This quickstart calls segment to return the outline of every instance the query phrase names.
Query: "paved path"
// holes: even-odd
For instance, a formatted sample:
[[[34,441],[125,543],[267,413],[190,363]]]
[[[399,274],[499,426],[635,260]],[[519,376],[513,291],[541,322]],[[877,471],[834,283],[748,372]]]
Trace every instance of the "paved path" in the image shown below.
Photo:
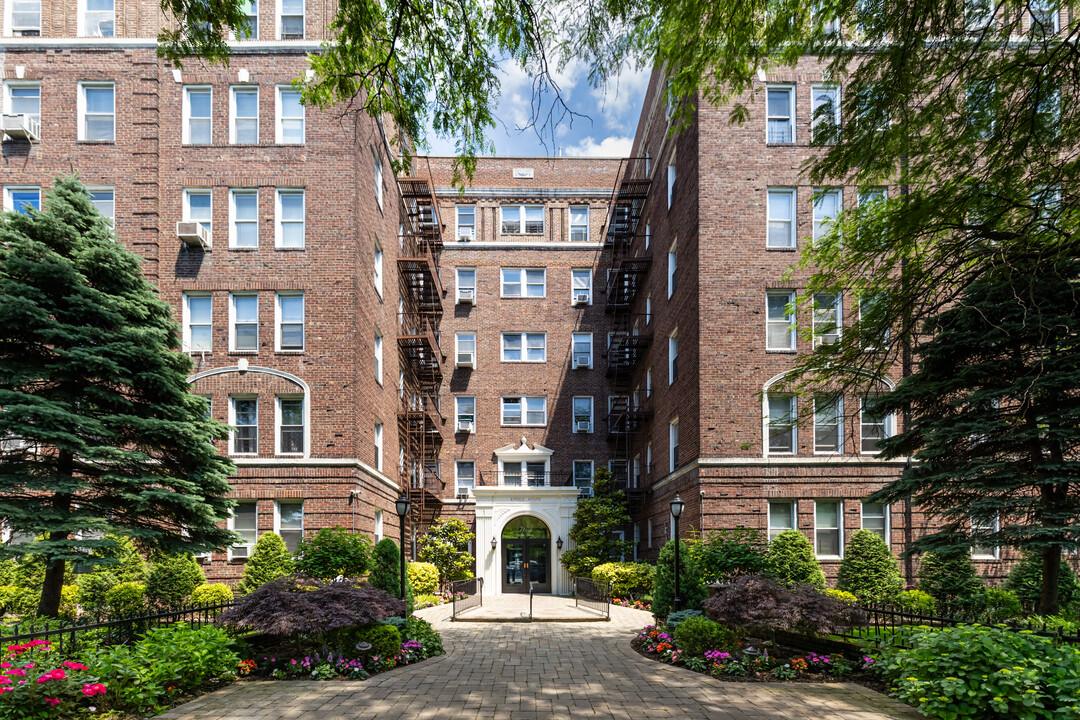
[[[160,717],[166,720],[286,720],[305,718],[321,720],[375,719],[384,720],[462,719],[479,720],[606,719],[613,720],[675,718],[682,720],[892,720],[920,717],[913,709],[853,684],[761,684],[726,682],[643,658],[631,650],[628,643],[636,630],[652,621],[648,613],[615,607],[609,623],[450,623],[449,605],[418,612],[441,629],[448,654],[386,673],[367,681],[347,682],[265,681],[237,683],[178,707]]]
[[[456,622],[527,622],[530,614],[530,597],[526,594],[504,594],[485,599],[482,606],[466,609],[459,613]],[[609,618],[603,611],[584,604],[577,607],[572,599],[549,595],[534,595],[531,610],[533,622],[605,622]],[[428,614],[436,608],[432,608],[419,612],[432,620]]]

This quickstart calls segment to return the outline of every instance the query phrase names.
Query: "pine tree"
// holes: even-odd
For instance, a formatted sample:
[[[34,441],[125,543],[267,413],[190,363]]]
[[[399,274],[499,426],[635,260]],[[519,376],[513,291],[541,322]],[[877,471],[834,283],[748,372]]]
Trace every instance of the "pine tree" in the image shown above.
[[[218,454],[209,440],[226,437],[226,426],[205,417],[206,401],[191,392],[186,379],[192,370],[192,360],[180,351],[179,330],[170,307],[141,275],[138,257],[113,239],[111,225],[95,211],[82,184],[75,177],[60,177],[47,195],[43,212],[9,213],[0,225],[0,436],[8,439],[0,459],[0,514],[18,537],[39,537],[2,546],[3,556],[42,555],[47,563],[39,614],[57,616],[67,561],[87,560],[87,554],[118,546],[113,538],[79,539],[77,533],[129,536],[148,549],[200,551],[229,546],[235,535],[221,526],[232,504],[226,497],[234,464]]]
[[[918,589],[934,597],[938,613],[961,613],[973,615],[981,611],[985,601],[983,586],[968,552],[965,548],[948,552],[938,553],[930,552],[922,556],[918,573]]]
[[[675,548],[675,540],[671,539],[662,548],[658,558],[652,593],[652,612],[658,617],[665,617],[674,610]],[[689,550],[686,544],[679,540],[679,590],[680,610],[699,609],[706,596],[706,592],[697,560]]]
[[[145,587],[147,601],[167,608],[180,606],[188,602],[195,589],[206,582],[204,572],[192,554],[186,553],[160,554],[154,557]]]
[[[397,543],[391,538],[384,538],[373,547],[374,563],[368,581],[372,586],[381,589],[395,597],[400,597],[401,591],[400,576],[400,564],[401,560],[400,549]],[[406,585],[405,583],[407,612],[411,614],[413,606],[413,591],[411,583],[406,572]]]
[[[275,532],[264,532],[258,537],[252,553],[245,566],[241,580],[237,587],[238,594],[246,595],[267,582],[292,573],[294,569],[293,559],[283,539]]]
[[[783,582],[793,582],[804,583],[824,588],[826,584],[825,576],[815,556],[813,546],[801,531],[791,529],[781,532],[770,543],[765,557],[766,572],[771,576]]]
[[[845,549],[844,556],[839,567],[837,588],[843,591],[850,592],[864,602],[880,603],[895,598],[903,589],[904,583],[895,559],[885,541],[877,534],[868,530],[858,530],[852,536]]]
[[[560,560],[573,577],[591,577],[592,570],[598,565],[621,560],[634,549],[631,542],[618,539],[615,531],[623,531],[631,522],[626,496],[615,484],[611,473],[601,466],[595,473],[592,486],[594,496],[578,500],[574,515],[574,526],[569,532],[569,539],[573,541],[574,547],[562,553]]]

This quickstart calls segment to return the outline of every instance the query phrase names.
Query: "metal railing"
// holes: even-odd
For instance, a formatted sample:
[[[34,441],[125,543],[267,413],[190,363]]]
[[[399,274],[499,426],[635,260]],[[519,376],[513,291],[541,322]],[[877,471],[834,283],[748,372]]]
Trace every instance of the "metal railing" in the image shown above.
[[[482,597],[483,581],[482,577],[456,581],[450,584],[452,603],[452,619],[456,619],[457,615],[465,610],[475,607],[480,607],[483,603]]]
[[[574,577],[574,585],[575,607],[584,607],[599,612],[610,619],[611,601],[611,584],[598,582],[590,578]]]
[[[571,473],[557,473],[525,470],[516,472],[498,471],[494,473],[480,473],[480,486],[540,487],[574,487],[574,479]]]

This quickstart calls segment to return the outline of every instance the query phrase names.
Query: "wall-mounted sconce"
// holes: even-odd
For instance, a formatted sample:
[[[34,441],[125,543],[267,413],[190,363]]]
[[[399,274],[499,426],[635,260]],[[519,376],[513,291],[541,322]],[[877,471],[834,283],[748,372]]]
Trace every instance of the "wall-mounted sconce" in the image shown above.
[[[497,549],[497,540],[494,536],[491,541],[491,548],[493,552]]]
[[[563,548],[564,543],[560,535],[557,540],[556,543],[556,547],[560,552]]]

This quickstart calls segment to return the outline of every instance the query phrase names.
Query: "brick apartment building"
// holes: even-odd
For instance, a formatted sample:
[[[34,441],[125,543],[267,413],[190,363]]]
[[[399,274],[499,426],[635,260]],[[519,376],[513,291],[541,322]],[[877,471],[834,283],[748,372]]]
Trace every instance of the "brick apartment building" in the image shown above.
[[[227,69],[191,62],[177,69],[155,55],[160,10],[152,0],[89,0],[72,5],[31,0],[3,0],[3,187],[5,208],[37,205],[53,176],[74,167],[176,313],[197,368],[192,389],[211,398],[213,416],[235,427],[224,451],[238,463],[233,485],[239,505],[231,524],[249,543],[205,559],[210,577],[236,581],[258,532],[276,530],[293,546],[303,533],[338,524],[376,537],[398,535],[394,498],[409,493],[411,538],[438,517],[461,517],[475,528],[477,569],[491,593],[518,591],[534,580],[542,591],[568,592],[570,580],[559,564],[575,506],[598,466],[609,467],[628,494],[634,522],[623,531],[637,557],[654,558],[673,530],[668,504],[677,492],[686,503],[681,532],[749,525],[772,535],[791,526],[805,532],[833,577],[849,536],[860,527],[880,532],[898,553],[919,527],[907,508],[867,504],[864,499],[903,468],[875,457],[876,440],[897,431],[896,419],[869,417],[856,397],[791,397],[771,390],[800,353],[832,340],[859,311],[860,299],[844,292],[786,314],[807,274],[784,279],[800,248],[838,208],[872,200],[893,188],[835,188],[817,199],[798,171],[810,153],[811,109],[840,97],[813,58],[766,77],[745,125],[729,125],[728,108],[701,106],[687,129],[670,137],[662,70],[653,72],[630,159],[484,158],[464,195],[451,186],[450,158],[418,158],[412,178],[392,177],[390,149],[380,123],[302,107],[289,82],[307,72],[306,54],[317,50],[332,11],[329,3],[252,3],[253,37],[237,42]],[[973,553],[987,575],[1001,575],[1000,552],[978,547]],[[898,378],[879,379],[885,392]]]

